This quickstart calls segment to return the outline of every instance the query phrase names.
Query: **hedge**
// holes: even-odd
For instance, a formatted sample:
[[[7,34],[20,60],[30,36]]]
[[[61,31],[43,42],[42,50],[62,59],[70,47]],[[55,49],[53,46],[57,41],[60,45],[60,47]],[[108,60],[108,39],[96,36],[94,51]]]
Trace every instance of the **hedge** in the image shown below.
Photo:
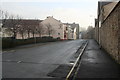
[[[2,40],[2,49],[10,48],[13,47],[23,45],[36,43],[40,43],[51,42],[59,41],[60,39],[55,38],[51,37],[43,36],[45,37],[40,38],[42,37],[31,38],[27,39],[13,39],[12,37],[8,37],[4,38],[3,36]]]

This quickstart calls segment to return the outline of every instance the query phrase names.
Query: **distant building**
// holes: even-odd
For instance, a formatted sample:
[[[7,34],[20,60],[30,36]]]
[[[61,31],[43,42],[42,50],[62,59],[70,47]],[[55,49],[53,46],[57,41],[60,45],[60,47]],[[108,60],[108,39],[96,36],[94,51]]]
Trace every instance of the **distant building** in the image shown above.
[[[79,24],[71,23],[73,24],[69,23],[64,23],[64,34],[66,39],[79,39]]]
[[[65,40],[69,39],[73,39],[73,32],[72,34],[73,30],[72,31],[71,27],[68,23],[64,23],[63,25],[64,31],[64,39],[67,39]]]
[[[46,32],[47,30],[47,25],[49,24],[51,27],[53,31],[53,33],[52,31],[50,35],[55,38],[59,38],[64,40],[71,39],[78,39],[79,37],[79,24],[75,24],[74,22],[73,24],[67,23],[62,23],[61,21],[54,18],[52,17],[54,16],[50,16],[48,17],[44,20],[41,22],[44,26],[45,28],[46,26]],[[43,35],[46,36],[44,35],[48,36],[48,34]]]
[[[49,16],[44,20],[40,20],[20,19],[21,20],[16,19],[12,20],[13,19],[7,19],[5,22],[5,24],[2,30],[3,30],[3,37],[11,37],[15,36],[16,39],[24,39],[37,37],[50,36],[54,38],[63,39],[61,40],[74,39],[78,39],[79,37],[79,24],[74,24],[76,23],[71,24],[67,23],[62,23],[61,21],[54,18],[52,17],[54,16]]]
[[[64,30],[63,23],[61,21],[54,18],[52,17],[54,16],[50,16],[48,17],[40,23],[45,27],[43,28],[47,28],[45,30],[46,34],[44,34],[44,36],[48,36],[50,35],[46,33],[49,31],[48,28],[51,29],[50,37],[51,35],[53,38],[57,38],[64,39]]]
[[[79,39],[79,24],[76,24],[75,21],[72,25],[71,23],[71,26],[74,30],[75,33],[74,34],[76,37],[73,39]]]
[[[82,39],[82,32],[80,32],[79,35],[79,39]]]

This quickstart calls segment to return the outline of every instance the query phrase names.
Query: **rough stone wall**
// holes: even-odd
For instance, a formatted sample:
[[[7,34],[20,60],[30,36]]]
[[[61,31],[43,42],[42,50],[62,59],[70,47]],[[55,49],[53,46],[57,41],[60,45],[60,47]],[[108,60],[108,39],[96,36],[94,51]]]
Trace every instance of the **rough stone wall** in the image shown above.
[[[110,53],[110,54],[114,59],[120,63],[120,2],[118,5],[111,13],[102,24],[102,26],[100,28],[100,43],[105,50],[109,53]]]
[[[94,37],[97,42],[99,42],[99,32],[98,21],[97,24],[95,26],[94,33]]]
[[[118,59],[119,61],[118,61],[120,65],[120,2],[119,1],[118,12],[118,25],[119,29],[118,32],[119,30],[118,35],[119,38],[118,39],[119,43],[118,41],[119,44],[118,45],[119,52],[118,55],[119,55]]]

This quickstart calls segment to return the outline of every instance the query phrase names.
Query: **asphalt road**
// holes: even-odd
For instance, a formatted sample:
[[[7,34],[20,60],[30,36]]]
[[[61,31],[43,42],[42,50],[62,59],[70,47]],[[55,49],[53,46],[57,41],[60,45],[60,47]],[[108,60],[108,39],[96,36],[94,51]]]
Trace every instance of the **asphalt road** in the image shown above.
[[[33,47],[18,49],[14,49],[7,52],[4,52],[2,55],[2,62],[3,69],[2,74],[3,78],[49,78],[50,76],[46,75],[49,73],[53,71],[61,65],[63,64],[65,65],[69,65],[70,63],[71,58],[84,41],[85,40],[74,40],[70,41],[56,42],[55,42],[44,44],[46,45],[38,45]]]

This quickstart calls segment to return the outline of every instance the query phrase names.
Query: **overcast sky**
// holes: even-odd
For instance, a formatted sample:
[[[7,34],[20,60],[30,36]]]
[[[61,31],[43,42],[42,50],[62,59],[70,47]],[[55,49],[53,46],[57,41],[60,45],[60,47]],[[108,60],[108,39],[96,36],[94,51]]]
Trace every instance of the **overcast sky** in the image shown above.
[[[90,25],[94,26],[94,18],[96,18],[97,12],[97,6],[98,0],[2,0],[1,6],[2,10],[8,11],[9,13],[17,15],[17,14],[21,16],[23,18],[38,19],[43,20],[48,16],[52,16],[58,20],[60,20],[64,23],[72,23],[74,22],[79,24],[81,28],[82,27],[86,28]]]

